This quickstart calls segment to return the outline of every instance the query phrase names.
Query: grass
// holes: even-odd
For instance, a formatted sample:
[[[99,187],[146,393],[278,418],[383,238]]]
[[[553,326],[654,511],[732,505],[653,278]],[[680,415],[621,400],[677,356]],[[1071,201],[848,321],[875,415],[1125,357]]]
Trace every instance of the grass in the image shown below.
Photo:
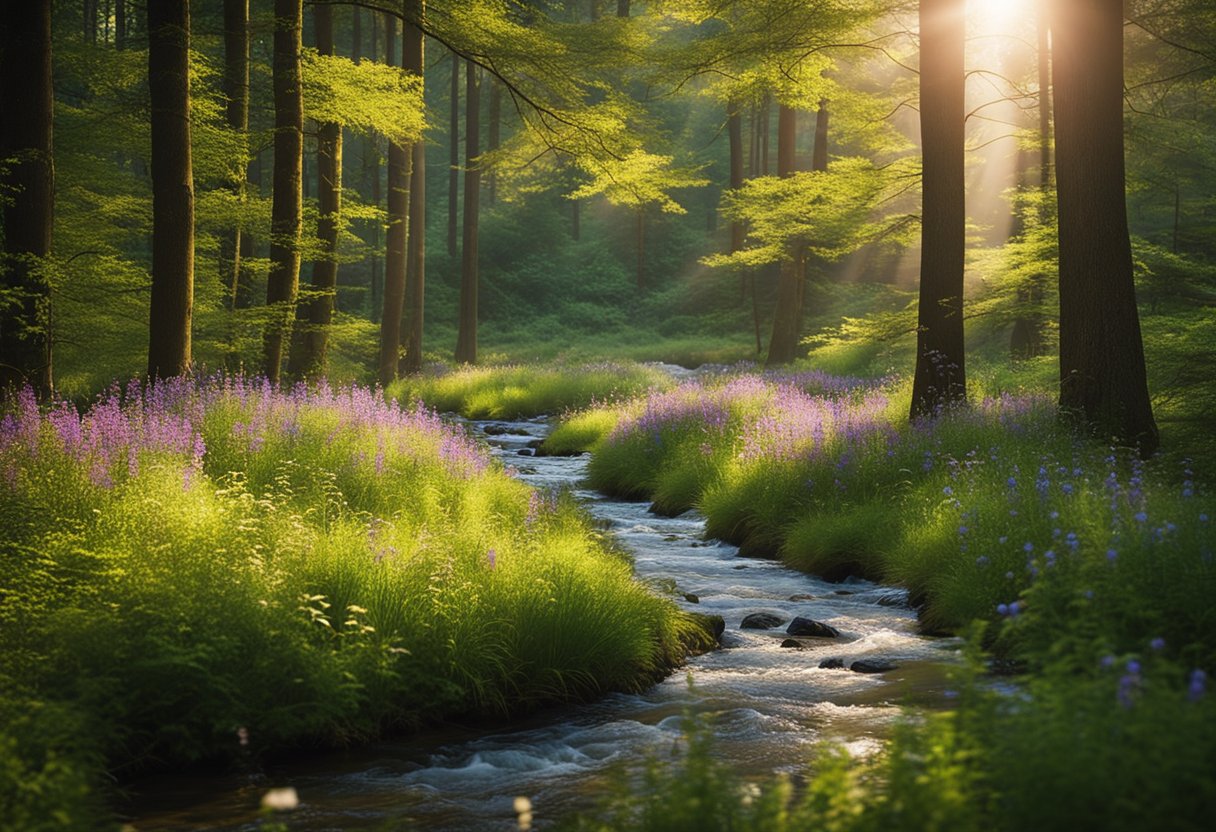
[[[1211,471],[1173,455],[1143,462],[1132,452],[1078,438],[1057,419],[1050,401],[1031,395],[993,395],[931,421],[906,424],[907,381],[810,389],[786,379],[728,376],[689,384],[618,408],[584,412],[573,417],[595,453],[590,466],[596,487],[653,499],[668,512],[696,506],[706,514],[709,534],[778,555],[791,566],[832,577],[858,573],[908,586],[927,629],[968,634],[972,663],[954,684],[955,707],[942,714],[913,714],[878,757],[852,760],[841,749],[825,748],[811,763],[809,780],[799,787],[781,777],[761,785],[744,783],[716,757],[706,727],[693,725],[680,755],[622,775],[620,792],[596,813],[569,821],[578,830],[840,830],[1205,829],[1216,803],[1216,702],[1206,688],[1216,663],[1215,568]],[[993,661],[1020,674],[1000,683],[988,671]],[[993,375],[980,385],[995,394],[1001,378]]]
[[[200,760],[246,760],[303,745],[340,745],[462,714],[513,714],[550,702],[645,686],[706,637],[690,619],[633,579],[630,560],[610,547],[569,497],[535,492],[509,477],[461,431],[425,411],[404,411],[364,389],[277,392],[256,382],[232,379],[110,391],[82,416],[65,404],[45,413],[25,394],[0,423],[0,513],[4,566],[0,584],[0,814],[11,829],[105,825],[105,781]]]
[[[394,382],[386,391],[389,398],[410,407],[421,403],[440,412],[452,412],[471,419],[510,419],[543,415],[556,415],[571,409],[584,408],[596,402],[605,402],[637,396],[651,389],[660,389],[671,384],[670,377],[657,368],[639,364],[602,362],[567,366],[547,366],[532,364],[481,367],[465,366],[454,369],[445,368]]]

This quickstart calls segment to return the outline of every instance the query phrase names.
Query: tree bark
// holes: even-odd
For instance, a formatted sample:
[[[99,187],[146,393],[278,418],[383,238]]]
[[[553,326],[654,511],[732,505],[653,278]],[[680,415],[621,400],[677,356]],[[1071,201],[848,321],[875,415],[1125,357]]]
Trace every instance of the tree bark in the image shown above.
[[[151,124],[151,171],[153,202],[152,271],[148,365],[148,376],[153,379],[177,376],[189,371],[191,363],[191,320],[193,297],[194,243],[194,207],[191,148],[189,65],[190,31],[189,0],[163,0],[148,7],[149,53],[148,57]]]
[[[448,211],[447,230],[447,253],[450,258],[455,258],[458,251],[457,229],[458,217],[459,161],[460,126],[459,107],[459,58],[453,51],[451,58],[449,141]]]
[[[593,22],[598,21],[600,17],[600,0],[590,0],[589,13],[590,20]]]
[[[729,166],[729,186],[732,191],[737,191],[742,187],[744,179],[744,168],[742,134],[742,121],[737,100],[727,104],[730,161]],[[745,235],[745,225],[737,220],[732,220],[731,228],[730,252],[734,253],[742,248]]]
[[[816,116],[816,125],[812,157],[812,171],[826,172],[828,166],[828,140],[829,114],[826,100],[820,100]]]
[[[628,18],[630,15],[631,0],[617,0],[617,18]]]
[[[303,118],[301,67],[302,35],[302,0],[274,0],[273,81],[275,117],[273,182],[269,276],[267,286],[267,301],[270,311],[264,342],[263,372],[273,385],[279,381],[284,339],[289,333],[298,287],[302,217]]]
[[[52,131],[53,113],[51,0],[32,0],[12,5],[6,15],[0,42],[0,158],[13,161],[0,174],[0,184],[9,198],[3,204],[4,249],[0,265],[0,286],[11,295],[8,303],[0,304],[0,394],[8,387],[29,384],[42,399],[52,392],[51,331],[51,290],[38,261],[50,256],[53,226],[54,180]]]
[[[125,0],[116,0],[114,8],[115,31],[115,46],[117,50],[124,50],[127,36],[127,20]]]
[[[501,140],[501,112],[502,90],[501,84],[495,79],[491,79],[490,86],[487,140],[487,152],[493,152],[499,149]],[[497,178],[495,170],[491,168],[487,175],[487,183],[486,194],[488,202],[491,206],[496,203]]]
[[[249,108],[249,0],[224,0],[224,32],[225,54],[223,90],[226,101],[226,120],[229,127],[242,135],[247,140]],[[234,309],[249,304],[253,279],[247,266],[247,259],[253,255],[251,235],[239,223],[220,241],[221,279],[226,288],[229,308]],[[230,185],[242,206],[248,191],[248,165]]]
[[[407,320],[403,337],[405,350],[400,369],[402,373],[416,373],[422,369],[425,288],[426,182],[425,141],[420,139],[413,144],[410,182],[407,259]],[[423,78],[425,71],[424,37],[420,29],[408,23],[403,26],[403,63],[406,69]],[[425,0],[407,0],[407,6],[413,13],[413,19],[419,19],[425,12]]]
[[[1039,93],[1039,165],[1041,200],[1039,211],[1041,220],[1048,221],[1050,213],[1047,196],[1051,187],[1051,84],[1048,0],[1037,0],[1037,69]],[[1028,359],[1044,354],[1046,348],[1043,316],[1038,311],[1043,299],[1046,275],[1036,274],[1029,278],[1026,285],[1018,289],[1017,298],[1020,308],[1011,331],[1010,340],[1011,357],[1015,359]]]
[[[380,340],[378,382],[385,387],[396,378],[400,356],[401,322],[404,304],[406,273],[407,219],[409,205],[410,153],[406,147],[389,141],[387,158],[387,221],[383,303],[380,324]],[[395,22],[385,15],[386,57],[391,62],[395,55]]]
[[[322,248],[320,258],[313,264],[311,296],[297,307],[297,319],[288,366],[290,377],[314,379],[324,371],[329,333],[334,311],[338,272],[337,247],[342,181],[342,128],[337,122],[324,122],[317,125],[318,135],[316,163],[319,218],[317,234]],[[333,31],[332,6],[325,4],[313,5],[316,47],[319,55],[335,55]]]
[[[465,160],[462,253],[462,261],[457,343],[455,358],[457,362],[474,364],[477,359],[478,296],[478,235],[480,172],[477,161],[479,153],[479,87],[476,68],[470,61],[466,68],[466,83]]]
[[[1123,130],[1122,6],[1105,0],[1058,0],[1052,20],[1055,106],[1056,168],[1059,229],[1060,353],[1060,408],[1102,439],[1137,446],[1144,455],[1152,452],[1160,443],[1148,393],[1126,211]]]
[[[947,407],[966,402],[964,347],[963,290],[965,235],[964,126],[964,68],[965,0],[920,0],[920,113],[923,166],[922,242],[917,353],[910,417],[914,418],[937,414]]]
[[[802,295],[801,284],[804,280],[802,247],[798,246],[787,253],[787,257],[780,265],[772,332],[765,366],[773,366],[788,363],[798,357],[803,313],[801,302]],[[794,108],[781,104],[778,115],[778,146],[777,151],[778,175],[783,178],[792,176],[795,171],[796,120]]]

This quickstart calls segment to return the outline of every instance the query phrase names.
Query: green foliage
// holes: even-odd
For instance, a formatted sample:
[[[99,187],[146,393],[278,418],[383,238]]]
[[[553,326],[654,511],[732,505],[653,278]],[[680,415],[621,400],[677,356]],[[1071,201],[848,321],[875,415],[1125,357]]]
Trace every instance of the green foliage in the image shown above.
[[[32,829],[63,817],[97,819],[103,770],[122,779],[140,771],[205,759],[239,760],[304,744],[341,745],[459,713],[519,713],[547,703],[642,686],[706,638],[693,622],[633,579],[630,562],[609,547],[569,496],[537,494],[508,476],[460,433],[426,414],[401,414],[365,392],[279,395],[244,382],[106,398],[79,425],[67,407],[40,418],[30,402],[6,422],[0,457],[4,569],[0,582],[1,786],[6,820],[28,818]]]
[[[452,370],[446,369],[398,380],[386,390],[389,397],[407,406],[424,405],[442,412],[453,412],[470,419],[506,419],[563,413],[567,411],[586,407],[594,402],[605,402],[637,396],[649,390],[661,389],[671,383],[670,377],[656,368],[633,364],[602,363],[570,366],[512,365],[493,367],[462,367]]]
[[[305,49],[302,56],[305,114],[316,121],[337,123],[354,131],[383,136],[403,146],[420,138],[425,127],[422,97],[422,80],[398,68],[371,61],[356,63],[344,57],[321,55],[311,49]]]

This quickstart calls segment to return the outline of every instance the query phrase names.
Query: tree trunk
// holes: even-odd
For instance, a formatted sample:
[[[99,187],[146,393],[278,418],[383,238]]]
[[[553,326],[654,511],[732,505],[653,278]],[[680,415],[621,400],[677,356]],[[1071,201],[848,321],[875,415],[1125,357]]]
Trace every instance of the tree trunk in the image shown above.
[[[768,176],[769,171],[769,161],[771,114],[771,98],[767,93],[763,99],[760,110],[758,162],[759,166],[758,175]]]
[[[189,372],[191,361],[191,318],[193,298],[194,246],[194,208],[191,149],[189,64],[190,32],[189,0],[163,0],[148,7],[149,51],[148,59],[151,123],[151,171],[153,202],[152,271],[148,365],[148,376],[153,379],[177,376]]]
[[[630,15],[631,0],[617,0],[617,18],[628,18]]]
[[[396,378],[400,356],[401,322],[404,304],[406,273],[407,217],[409,202],[410,153],[407,148],[389,141],[387,158],[387,221],[383,303],[380,322],[380,341],[378,379],[381,386],[386,386]],[[385,15],[386,58],[391,61],[395,55],[395,22]]]
[[[637,209],[635,241],[636,245],[636,275],[637,289],[640,294],[645,289],[646,263],[646,230],[645,207],[641,206]]]
[[[479,88],[476,68],[470,60],[466,68],[466,168],[464,180],[464,195],[461,280],[459,305],[458,336],[455,358],[458,362],[474,364],[477,359],[478,293],[478,234],[480,175],[477,160],[479,153]]]
[[[1037,0],[1037,67],[1039,94],[1039,165],[1041,198],[1040,219],[1046,221],[1050,216],[1047,196],[1051,187],[1051,81],[1048,0]],[[1035,273],[1017,292],[1017,300],[1020,308],[1010,335],[1011,357],[1018,360],[1036,357],[1046,352],[1043,317],[1039,310],[1044,294],[1045,275]]]
[[[829,114],[826,100],[820,100],[816,118],[816,125],[812,157],[812,171],[826,172],[828,166],[828,138]]]
[[[91,45],[96,43],[96,30],[97,8],[96,0],[84,0],[83,4],[82,27],[82,31],[85,42]]]
[[[493,152],[499,149],[501,138],[501,111],[502,89],[501,84],[493,78],[490,83],[487,146],[487,152]],[[486,195],[490,206],[494,205],[496,201],[497,179],[495,170],[491,168],[487,175],[487,184]]]
[[[448,217],[447,226],[447,253],[450,258],[455,258],[458,250],[457,233],[458,209],[460,125],[459,110],[459,69],[460,65],[458,56],[453,52],[451,58],[449,139]]]
[[[315,378],[323,372],[325,366],[329,332],[334,312],[338,273],[337,250],[339,216],[341,208],[342,166],[342,129],[337,122],[324,122],[317,125],[318,135],[316,165],[319,218],[317,234],[322,248],[320,256],[313,265],[311,296],[297,307],[296,325],[289,362],[289,374],[294,378]],[[335,55],[333,31],[332,6],[325,4],[313,5],[316,47],[319,55]]]
[[[965,231],[964,130],[964,68],[965,0],[920,0],[920,114],[923,166],[922,242],[917,355],[910,416],[914,418],[938,413],[949,406],[966,402],[964,347],[963,294]]]
[[[125,0],[116,0],[114,7],[115,35],[115,46],[117,50],[124,50],[127,36],[127,20]]]
[[[600,17],[600,0],[590,0],[589,17],[592,22],[598,21]]]
[[[727,105],[728,119],[728,130],[730,154],[729,175],[729,188],[736,192],[742,187],[744,179],[744,168],[742,134],[742,122],[738,102],[732,101]],[[731,236],[730,249],[732,253],[739,251],[743,246],[745,235],[745,225],[736,219],[731,222]]]
[[[273,183],[269,274],[267,284],[267,301],[270,311],[264,342],[263,372],[272,384],[278,384],[284,341],[289,333],[298,287],[302,217],[303,116],[301,69],[302,34],[302,0],[274,0],[273,81],[275,118]]]
[[[1154,451],[1159,441],[1147,388],[1145,363],[1134,288],[1132,259],[1126,212],[1123,134],[1122,6],[1105,0],[1058,0],[1052,22],[1055,106],[1056,165],[1059,229],[1060,354],[1060,407],[1100,438],[1138,446],[1144,455]]]
[[[400,370],[404,373],[416,373],[422,369],[425,290],[425,244],[426,222],[425,184],[426,180],[425,139],[413,143],[412,152],[407,259],[407,308],[408,318],[404,336],[405,351]],[[425,70],[424,38],[420,29],[408,23],[403,26],[403,63],[406,69],[423,78]],[[413,19],[419,20],[425,11],[424,0],[407,0],[407,6],[413,13]]]
[[[798,357],[801,335],[803,311],[801,304],[803,275],[801,264],[803,257],[801,246],[786,253],[787,257],[780,265],[772,332],[765,366],[773,366],[788,363]],[[792,175],[795,171],[796,118],[794,108],[781,104],[778,115],[778,175],[784,178]]]
[[[579,241],[581,238],[581,204],[579,199],[571,199],[571,236],[574,241]]]
[[[3,203],[4,248],[0,266],[0,285],[10,296],[8,303],[0,304],[0,395],[7,388],[29,384],[42,399],[52,392],[50,288],[39,261],[50,256],[53,225],[54,183],[52,131],[53,113],[51,0],[31,0],[10,6],[0,38],[0,159],[12,160],[6,169],[0,169],[0,187],[8,198]]]
[[[354,63],[360,64],[362,56],[362,10],[356,6],[351,7],[352,19],[351,58]]]
[[[240,134],[247,141],[249,106],[249,0],[224,0],[224,29],[225,57],[223,90],[226,101],[226,120],[229,127]],[[245,259],[252,255],[252,239],[239,223],[220,241],[221,279],[225,287],[230,309],[238,308],[240,299],[249,299],[252,278]],[[248,188],[248,168],[246,164],[231,186],[240,203],[244,204]]]
[[[778,114],[778,175],[783,177],[788,176],[797,170],[796,155],[797,120],[795,108],[779,103]]]

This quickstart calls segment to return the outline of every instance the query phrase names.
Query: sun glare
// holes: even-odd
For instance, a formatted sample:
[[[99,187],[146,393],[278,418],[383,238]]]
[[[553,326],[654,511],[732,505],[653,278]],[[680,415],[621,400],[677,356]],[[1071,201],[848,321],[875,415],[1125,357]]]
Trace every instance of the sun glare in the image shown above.
[[[1024,0],[968,0],[968,12],[979,29],[988,32],[998,32],[1014,24],[1019,15],[1027,12],[1028,3]]]

